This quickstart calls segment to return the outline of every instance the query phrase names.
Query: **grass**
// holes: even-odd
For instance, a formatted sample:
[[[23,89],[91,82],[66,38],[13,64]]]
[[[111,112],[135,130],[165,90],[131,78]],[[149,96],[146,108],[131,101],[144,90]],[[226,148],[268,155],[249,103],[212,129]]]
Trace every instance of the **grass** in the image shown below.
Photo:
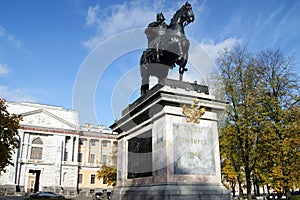
[[[300,200],[300,195],[297,195],[289,197],[289,200]]]

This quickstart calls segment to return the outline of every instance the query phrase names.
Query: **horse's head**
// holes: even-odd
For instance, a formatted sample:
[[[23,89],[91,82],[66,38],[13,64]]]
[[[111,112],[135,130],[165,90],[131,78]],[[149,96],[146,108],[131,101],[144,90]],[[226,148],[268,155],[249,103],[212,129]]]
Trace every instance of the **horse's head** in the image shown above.
[[[186,1],[185,5],[182,6],[183,17],[188,23],[193,22],[195,18],[194,15],[191,4],[187,2]]]
[[[189,23],[194,21],[195,18],[194,15],[191,4],[187,2],[186,1],[185,5],[184,5],[176,12],[171,20],[170,27],[174,26],[176,24],[180,24],[185,25],[189,24]]]

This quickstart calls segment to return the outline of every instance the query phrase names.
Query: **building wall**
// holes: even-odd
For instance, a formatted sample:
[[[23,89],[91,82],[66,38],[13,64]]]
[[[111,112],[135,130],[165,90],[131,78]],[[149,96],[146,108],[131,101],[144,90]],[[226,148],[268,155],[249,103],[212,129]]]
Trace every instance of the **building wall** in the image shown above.
[[[78,183],[80,189],[84,190],[88,190],[89,191],[90,189],[93,190],[109,188],[110,187],[106,186],[108,185],[103,183],[103,179],[98,179],[97,176],[97,171],[100,169],[98,168],[82,167],[78,175],[80,176],[81,174],[82,178],[82,181]],[[94,179],[93,180],[92,175],[94,175]],[[91,181],[94,180],[93,182]]]
[[[64,109],[61,107],[22,102],[20,103],[8,103],[8,112],[22,115],[24,120],[20,122],[21,128],[18,130],[19,134],[20,146],[15,152],[12,157],[14,164],[6,167],[6,173],[0,174],[0,194],[2,189],[6,187],[7,194],[13,194],[17,191],[26,192],[30,192],[37,188],[40,191],[52,191],[69,195],[75,195],[79,191],[85,192],[87,196],[92,195],[94,191],[99,191],[112,188],[106,184],[103,184],[103,180],[96,179],[97,171],[100,169],[103,162],[111,164],[115,149],[116,135],[113,135],[111,131],[102,127],[93,127],[89,125],[82,127],[79,126],[78,114],[77,111]],[[83,176],[82,183],[78,183],[78,177],[80,173]],[[91,175],[95,174],[95,183],[91,183]],[[78,163],[78,155],[82,153],[82,161]],[[106,145],[103,145],[105,141]]]
[[[113,186],[108,186],[107,184],[103,183],[103,179],[98,180],[97,175],[97,171],[101,169],[102,162],[111,165],[116,163],[113,163],[113,158],[116,154],[115,150],[117,149],[116,144],[116,135],[111,134],[111,130],[105,130],[101,127],[93,127],[87,126],[85,127],[81,127],[81,130],[79,140],[80,140],[78,154],[81,154],[82,159],[79,163],[79,177],[81,176],[83,178],[79,178],[78,189],[85,195],[92,195],[94,192],[106,190],[111,190]],[[92,174],[96,177],[94,183],[92,183]]]

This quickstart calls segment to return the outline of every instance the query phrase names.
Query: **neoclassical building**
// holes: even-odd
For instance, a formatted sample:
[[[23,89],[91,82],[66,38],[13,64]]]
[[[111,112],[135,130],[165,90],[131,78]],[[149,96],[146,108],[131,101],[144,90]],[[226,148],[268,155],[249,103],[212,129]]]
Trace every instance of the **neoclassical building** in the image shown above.
[[[0,189],[5,188],[6,193],[11,194],[17,191],[25,192],[36,191],[53,191],[59,193],[64,193],[72,196],[81,190],[86,190],[90,193],[97,190],[107,188],[107,184],[96,184],[98,180],[92,185],[87,183],[93,183],[91,174],[96,174],[102,162],[108,162],[109,157],[113,151],[113,146],[116,136],[109,130],[102,127],[93,128],[92,126],[80,127],[78,116],[78,112],[74,110],[68,110],[61,107],[23,102],[18,103],[8,102],[8,112],[22,115],[23,119],[20,123],[21,127],[19,130],[20,147],[15,152],[13,156],[14,166],[7,166],[6,173],[0,174]],[[89,176],[89,182],[86,181]]]
[[[79,140],[78,161],[79,170],[78,175],[78,189],[84,196],[92,194],[98,191],[109,190],[113,187],[108,187],[104,179],[97,179],[97,172],[101,167],[102,163],[106,163],[109,165],[116,165],[117,147],[116,135],[110,133],[112,131],[101,126],[99,127],[93,127],[88,124],[85,126],[80,128]]]

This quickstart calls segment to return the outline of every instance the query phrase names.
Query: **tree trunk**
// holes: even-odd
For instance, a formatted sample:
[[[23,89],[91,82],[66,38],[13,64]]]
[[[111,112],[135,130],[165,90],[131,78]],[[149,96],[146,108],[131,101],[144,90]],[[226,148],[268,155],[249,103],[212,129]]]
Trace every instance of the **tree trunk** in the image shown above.
[[[256,176],[252,177],[255,179],[253,179],[254,183],[254,187],[256,192],[255,194],[256,196],[260,196],[260,191],[257,177]]]
[[[255,196],[257,196],[258,190],[257,192],[256,181],[254,173],[252,177],[253,183],[253,187]]]
[[[257,196],[258,196],[262,195],[260,194],[260,190],[258,182],[256,181],[255,187],[256,185]]]
[[[246,182],[247,194],[247,198],[248,200],[252,200],[251,191],[251,172],[248,166],[246,166],[245,169]]]
[[[267,185],[267,189],[268,199],[270,199],[270,187],[268,183]]]
[[[233,196],[234,198],[236,196],[235,191],[236,182],[232,182],[231,185]]]
[[[240,179],[240,175],[238,175],[238,179],[239,191],[239,196],[241,197],[243,194],[242,184]]]

